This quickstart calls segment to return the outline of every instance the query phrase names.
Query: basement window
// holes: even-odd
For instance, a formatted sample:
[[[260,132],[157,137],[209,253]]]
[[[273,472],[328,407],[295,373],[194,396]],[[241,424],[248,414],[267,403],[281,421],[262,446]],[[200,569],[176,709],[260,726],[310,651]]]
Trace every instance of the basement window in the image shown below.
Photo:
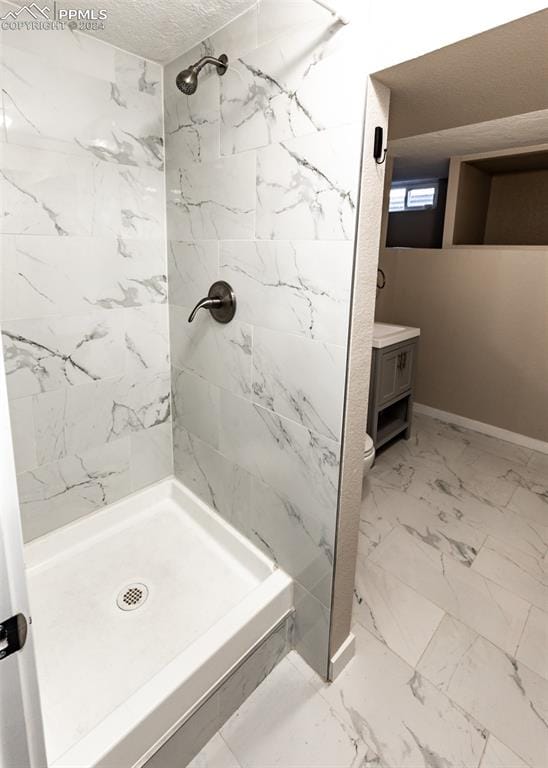
[[[393,184],[390,191],[389,200],[389,213],[399,212],[423,210],[436,208],[438,195],[438,181],[431,182],[424,182],[409,184]]]

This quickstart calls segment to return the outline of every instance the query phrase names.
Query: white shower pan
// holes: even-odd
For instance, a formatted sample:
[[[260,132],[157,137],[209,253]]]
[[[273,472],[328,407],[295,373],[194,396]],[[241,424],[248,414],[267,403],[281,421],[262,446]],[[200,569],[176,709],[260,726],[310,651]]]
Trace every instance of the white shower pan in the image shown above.
[[[25,550],[49,765],[53,768],[87,768],[103,766],[141,766],[232,668],[293,608],[293,581],[173,477],[28,544]]]

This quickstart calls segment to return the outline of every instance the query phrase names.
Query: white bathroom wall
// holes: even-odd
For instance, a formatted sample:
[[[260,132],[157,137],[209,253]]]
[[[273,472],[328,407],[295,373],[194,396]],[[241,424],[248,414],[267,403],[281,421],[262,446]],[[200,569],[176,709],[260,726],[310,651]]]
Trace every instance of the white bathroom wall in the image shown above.
[[[9,394],[24,535],[29,540],[171,473],[169,374],[161,67],[71,31],[2,31],[0,62],[2,96],[0,116],[0,317]]]
[[[175,471],[178,477],[248,536],[296,579],[296,641],[298,649],[322,674],[326,673],[348,323],[365,93],[365,66],[359,54],[364,27],[358,22],[346,28],[309,0],[263,0],[259,5],[165,68],[166,163]],[[191,326],[186,321],[192,307],[218,277],[230,282],[239,305],[235,319],[227,327],[218,324],[203,310]],[[230,70],[220,79],[213,68],[203,71],[197,93],[187,98],[174,87],[177,72],[206,53],[229,54]]]

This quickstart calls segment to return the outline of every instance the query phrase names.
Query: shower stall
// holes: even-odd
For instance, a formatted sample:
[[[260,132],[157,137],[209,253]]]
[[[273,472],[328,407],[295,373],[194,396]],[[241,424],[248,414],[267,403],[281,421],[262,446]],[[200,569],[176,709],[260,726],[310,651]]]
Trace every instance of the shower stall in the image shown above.
[[[324,678],[328,678],[347,352],[362,143],[366,72],[359,66],[360,24],[343,24],[311,0],[263,0],[198,45],[166,63],[153,62],[76,31],[2,28],[0,61],[0,318],[3,346],[0,425],[10,417],[13,457],[4,430],[6,473],[0,501],[3,556],[13,572],[24,572],[16,557],[22,530],[26,579],[2,607],[20,615],[30,632],[22,650],[0,660],[0,673],[21,675],[19,721],[37,724],[26,736],[28,765],[56,768],[184,765],[292,647]],[[33,695],[35,655],[40,697]],[[0,3],[3,19],[13,11],[12,4]]]

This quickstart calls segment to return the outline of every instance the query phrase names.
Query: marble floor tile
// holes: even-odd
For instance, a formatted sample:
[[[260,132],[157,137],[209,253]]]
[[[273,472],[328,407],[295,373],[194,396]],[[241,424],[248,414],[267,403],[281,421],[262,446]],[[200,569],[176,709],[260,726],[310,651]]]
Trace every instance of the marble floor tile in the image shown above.
[[[528,602],[543,610],[548,610],[548,573],[544,560],[526,554],[504,542],[500,542],[490,536],[474,561],[472,569],[510,591],[518,595]]]
[[[419,665],[419,671],[427,676],[457,704],[474,717],[529,765],[533,768],[545,768],[548,762],[548,681],[538,675],[484,638],[476,635],[449,616],[441,623]]]
[[[356,572],[355,595],[353,617],[357,621],[413,667],[424,651],[444,615],[442,610],[382,568],[359,555]]]
[[[508,653],[514,653],[525,623],[530,605],[519,597],[448,556],[416,539],[398,527],[384,539],[374,552],[371,559],[450,614],[492,641]]]
[[[543,677],[548,681],[548,613],[540,610],[533,606],[531,610],[518,646],[516,657],[518,660]]]
[[[490,735],[487,744],[481,764],[479,768],[528,768],[527,764],[494,736]]]
[[[357,735],[352,724],[343,724],[320,693],[304,679],[299,671],[287,660],[283,660],[222,728],[220,732],[224,740],[243,768],[313,768],[345,768],[361,765],[366,748]]]
[[[379,755],[380,765],[392,768],[432,768],[438,766],[457,768],[477,768],[483,752],[487,735],[481,725],[465,713],[431,683],[365,630],[357,625],[354,630],[356,637],[356,656],[332,685],[322,689],[321,694],[330,704],[349,729],[354,729]]]

